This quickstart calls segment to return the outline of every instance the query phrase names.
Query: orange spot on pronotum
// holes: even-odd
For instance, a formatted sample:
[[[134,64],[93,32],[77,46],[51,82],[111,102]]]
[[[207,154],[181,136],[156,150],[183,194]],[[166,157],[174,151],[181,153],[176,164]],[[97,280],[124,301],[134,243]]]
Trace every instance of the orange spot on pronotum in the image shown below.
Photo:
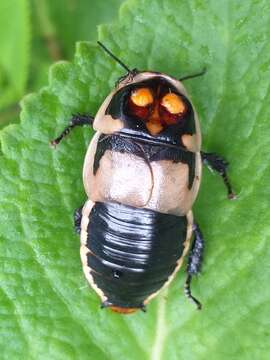
[[[161,105],[165,107],[168,112],[172,114],[181,114],[185,112],[186,108],[186,106],[184,102],[181,97],[174,93],[168,93],[162,98]]]
[[[143,107],[147,106],[153,103],[153,96],[149,88],[140,88],[135,90],[134,90],[131,95],[131,99],[134,104],[138,106]]]

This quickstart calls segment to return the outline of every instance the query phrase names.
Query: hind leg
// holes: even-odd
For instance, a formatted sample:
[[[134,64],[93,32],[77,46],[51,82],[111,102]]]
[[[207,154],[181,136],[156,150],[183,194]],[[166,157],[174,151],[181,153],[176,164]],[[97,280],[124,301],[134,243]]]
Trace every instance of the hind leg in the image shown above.
[[[83,206],[82,206],[78,208],[74,211],[74,228],[76,233],[79,234],[80,234],[81,230],[81,226],[82,212]]]
[[[198,274],[200,271],[202,263],[203,258],[204,242],[203,236],[198,224],[194,223],[193,226],[193,230],[194,238],[191,250],[189,255],[187,269],[187,274],[188,274],[186,279],[184,292],[188,299],[196,305],[198,310],[202,309],[202,305],[199,300],[198,300],[192,295],[190,285],[191,287],[191,281],[193,276]]]

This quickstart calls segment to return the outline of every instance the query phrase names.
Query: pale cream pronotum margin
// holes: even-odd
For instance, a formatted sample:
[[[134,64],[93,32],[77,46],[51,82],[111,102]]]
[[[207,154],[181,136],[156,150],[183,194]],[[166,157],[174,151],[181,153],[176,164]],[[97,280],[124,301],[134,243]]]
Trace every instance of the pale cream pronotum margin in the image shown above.
[[[192,106],[194,114],[196,130],[196,134],[195,149],[191,150],[195,152],[200,151],[201,145],[201,134],[198,115],[186,90],[182,82],[168,75],[156,72],[140,72],[132,77],[126,77],[119,83],[118,87],[113,90],[105,99],[98,111],[95,117],[93,125],[94,130],[99,131],[105,134],[110,134],[120,130],[123,128],[123,124],[120,119],[114,119],[113,126],[111,122],[106,122],[106,117],[110,118],[110,116],[106,115],[106,111],[114,95],[122,88],[127,85],[138,83],[155,77],[160,76],[165,79],[170,83],[182,94],[189,100]]]
[[[92,168],[94,159],[92,154],[95,153],[97,145],[98,139],[101,133],[106,134],[112,134],[121,130],[125,126],[120,119],[111,119],[113,118],[109,115],[105,113],[115,93],[127,85],[133,84],[160,76],[165,79],[170,83],[182,94],[188,98],[191,104],[192,103],[183,84],[179,80],[167,75],[155,72],[141,72],[133,77],[126,77],[119,83],[118,87],[111,92],[106,98],[99,109],[95,117],[93,128],[97,131],[88,148],[85,158],[83,170],[83,179],[85,190],[90,198],[91,190],[89,176],[90,167]],[[192,106],[194,115],[196,130],[196,134],[192,135],[182,135],[182,141],[189,151],[194,152],[196,157],[196,176],[191,189],[190,190],[191,195],[188,202],[181,208],[181,215],[185,215],[191,207],[197,196],[200,187],[202,167],[200,151],[201,145],[201,134],[198,116],[193,105]],[[103,201],[100,199],[94,199],[94,201]],[[151,211],[155,209],[150,207]]]

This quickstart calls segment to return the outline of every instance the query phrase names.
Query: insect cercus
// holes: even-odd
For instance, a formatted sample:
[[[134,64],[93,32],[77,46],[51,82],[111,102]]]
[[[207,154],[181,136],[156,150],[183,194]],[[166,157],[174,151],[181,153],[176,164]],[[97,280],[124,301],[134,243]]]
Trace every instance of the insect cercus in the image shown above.
[[[96,132],[87,150],[83,171],[83,182],[88,199],[83,207],[76,210],[74,215],[75,227],[81,238],[81,247],[80,252],[84,273],[88,281],[101,299],[101,307],[108,307],[119,313],[132,313],[139,309],[144,310],[146,305],[159,291],[170,283],[181,266],[185,255],[189,252],[185,290],[185,295],[201,309],[201,304],[191,293],[190,285],[193,276],[199,273],[202,261],[204,242],[203,236],[198,224],[194,221],[191,209],[200,187],[202,162],[206,164],[221,175],[227,188],[229,199],[235,198],[226,173],[227,162],[217,154],[201,152],[201,134],[198,116],[184,86],[182,81],[202,75],[204,72],[185,77],[178,80],[168,75],[158,72],[131,70],[103,45],[98,44],[123,67],[127,70],[127,74],[119,79],[116,86],[103,102],[95,117],[88,115],[79,115],[73,116],[68,127],[51,144],[56,146],[75,126],[92,125]]]

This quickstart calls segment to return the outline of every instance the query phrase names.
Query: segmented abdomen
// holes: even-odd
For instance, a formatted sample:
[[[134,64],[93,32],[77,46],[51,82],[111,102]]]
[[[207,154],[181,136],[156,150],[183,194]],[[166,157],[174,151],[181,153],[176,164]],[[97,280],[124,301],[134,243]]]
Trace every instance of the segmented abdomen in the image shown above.
[[[184,251],[188,221],[186,216],[181,217],[173,215],[159,213],[151,210],[132,207],[114,203],[105,203],[97,202],[93,207],[89,215],[89,221],[87,225],[87,231],[86,244],[87,252],[83,254],[84,270],[89,281],[102,298],[115,306],[126,307],[141,307],[150,295],[156,293],[166,282],[174,272]]]

